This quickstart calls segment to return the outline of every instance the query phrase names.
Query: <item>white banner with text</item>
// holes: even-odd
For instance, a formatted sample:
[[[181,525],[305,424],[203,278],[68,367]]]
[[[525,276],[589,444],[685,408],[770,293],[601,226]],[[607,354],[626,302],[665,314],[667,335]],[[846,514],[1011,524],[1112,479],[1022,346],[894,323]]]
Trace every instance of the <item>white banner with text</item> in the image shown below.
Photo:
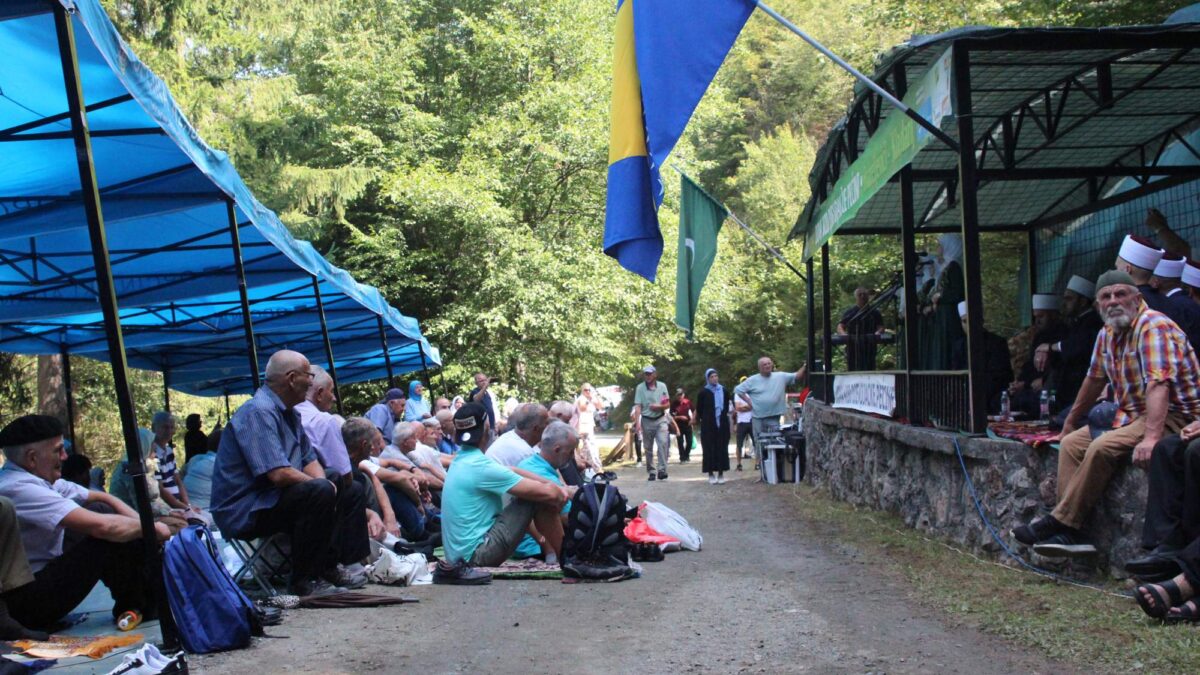
[[[887,416],[892,416],[896,408],[896,383],[894,374],[839,374],[834,377],[834,402],[833,407],[838,408],[855,410]]]

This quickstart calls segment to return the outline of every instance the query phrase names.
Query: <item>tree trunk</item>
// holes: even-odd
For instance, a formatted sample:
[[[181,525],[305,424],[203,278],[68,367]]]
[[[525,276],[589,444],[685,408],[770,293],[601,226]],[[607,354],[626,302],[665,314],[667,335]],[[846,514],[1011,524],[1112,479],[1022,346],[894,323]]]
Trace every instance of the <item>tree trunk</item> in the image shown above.
[[[57,417],[69,426],[66,392],[62,368],[62,359],[60,355],[38,355],[38,400],[38,410],[40,414]]]

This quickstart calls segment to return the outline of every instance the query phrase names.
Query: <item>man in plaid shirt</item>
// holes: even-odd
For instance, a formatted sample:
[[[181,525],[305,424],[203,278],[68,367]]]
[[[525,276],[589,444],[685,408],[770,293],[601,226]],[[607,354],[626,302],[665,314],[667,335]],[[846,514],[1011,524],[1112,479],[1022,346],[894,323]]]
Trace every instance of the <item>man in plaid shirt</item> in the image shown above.
[[[1011,533],[1020,542],[1049,557],[1090,555],[1096,550],[1079,531],[1087,514],[1103,493],[1117,465],[1132,453],[1134,465],[1148,466],[1154,446],[1165,435],[1178,432],[1190,420],[1200,415],[1200,365],[1183,331],[1165,315],[1147,307],[1132,277],[1124,271],[1110,270],[1097,279],[1096,299],[1106,327],[1098,333],[1089,371],[1063,426],[1058,464],[1057,505],[1052,514],[1016,528]],[[1076,429],[1107,387],[1111,386],[1118,409],[1111,429],[1094,439],[1088,425]]]

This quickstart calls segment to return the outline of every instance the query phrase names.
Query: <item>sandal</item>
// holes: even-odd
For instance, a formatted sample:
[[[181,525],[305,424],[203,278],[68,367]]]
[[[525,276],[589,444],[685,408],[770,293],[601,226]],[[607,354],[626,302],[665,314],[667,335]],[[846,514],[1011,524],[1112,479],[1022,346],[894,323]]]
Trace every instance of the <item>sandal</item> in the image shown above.
[[[1158,584],[1146,584],[1135,588],[1135,599],[1144,612],[1152,618],[1163,619],[1168,616],[1169,610],[1183,602],[1182,591],[1175,582],[1171,580]],[[1152,599],[1148,601],[1142,590],[1148,591]],[[1164,591],[1167,597],[1162,597]]]
[[[1163,619],[1167,623],[1179,623],[1186,622],[1190,623],[1200,621],[1200,600],[1192,599],[1178,606],[1171,608]]]

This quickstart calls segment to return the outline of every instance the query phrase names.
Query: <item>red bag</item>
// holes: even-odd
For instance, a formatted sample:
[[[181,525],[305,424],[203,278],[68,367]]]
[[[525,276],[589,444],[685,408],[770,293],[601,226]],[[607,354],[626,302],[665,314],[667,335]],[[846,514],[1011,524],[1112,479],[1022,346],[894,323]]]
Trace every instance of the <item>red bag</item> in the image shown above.
[[[679,543],[679,540],[670,536],[662,534],[652,528],[640,515],[630,521],[625,527],[624,532],[627,539],[634,543],[652,543],[656,544],[675,543]]]

